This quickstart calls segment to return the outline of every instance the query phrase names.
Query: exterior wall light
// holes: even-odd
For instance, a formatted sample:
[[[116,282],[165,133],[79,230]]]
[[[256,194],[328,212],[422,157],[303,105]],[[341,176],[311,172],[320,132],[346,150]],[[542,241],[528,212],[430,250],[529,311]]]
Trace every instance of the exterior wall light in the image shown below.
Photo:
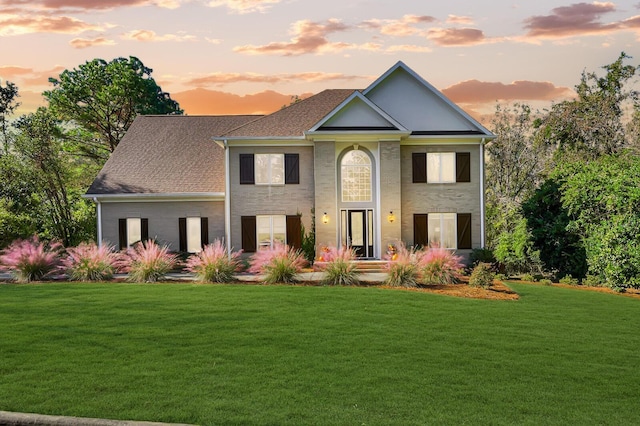
[[[393,223],[394,222],[396,218],[393,212],[394,211],[390,211],[388,217],[387,215],[387,219],[389,223]]]
[[[327,213],[325,211],[322,217],[322,223],[324,224],[328,224],[329,220],[329,217]]]

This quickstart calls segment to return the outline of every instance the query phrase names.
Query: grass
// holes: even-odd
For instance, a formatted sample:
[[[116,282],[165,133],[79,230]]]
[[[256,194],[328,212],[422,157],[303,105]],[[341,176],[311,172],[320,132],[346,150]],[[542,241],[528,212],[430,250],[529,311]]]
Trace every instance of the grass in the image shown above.
[[[401,425],[443,423],[508,424],[640,424],[637,396],[640,392],[640,372],[636,362],[640,340],[640,301],[619,296],[552,287],[511,284],[522,296],[518,302],[461,299],[437,295],[370,288],[165,284],[34,284],[28,285],[0,285],[0,410],[76,416],[204,424],[334,424]]]

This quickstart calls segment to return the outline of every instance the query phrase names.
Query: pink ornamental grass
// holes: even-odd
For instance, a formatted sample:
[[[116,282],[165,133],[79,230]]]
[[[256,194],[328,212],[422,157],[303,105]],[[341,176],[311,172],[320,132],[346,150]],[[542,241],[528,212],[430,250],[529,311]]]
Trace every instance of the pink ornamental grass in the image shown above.
[[[271,248],[259,249],[251,258],[248,272],[256,274],[265,274],[264,282],[268,284],[283,283],[291,283],[296,281],[295,277],[307,263],[306,259],[301,252],[281,243],[277,243]]]
[[[132,247],[128,248],[119,261],[120,270],[129,274],[128,280],[134,282],[156,282],[165,277],[166,274],[178,265],[178,259],[177,255],[170,253],[167,245],[160,246],[152,240],[137,243]]]
[[[207,282],[231,282],[234,278],[234,273],[241,267],[240,258],[242,251],[232,252],[229,256],[225,245],[221,240],[217,239],[212,243],[205,246],[202,251],[189,257],[186,262],[186,270],[195,274],[200,281]]]
[[[323,283],[327,285],[355,285],[359,283],[358,275],[356,271],[357,265],[353,262],[357,256],[354,250],[346,247],[338,248],[331,247],[324,251],[323,258],[325,262],[322,269],[325,274]]]
[[[431,246],[426,251],[423,256],[420,257],[418,266],[422,276],[422,281],[426,284],[452,284],[457,282],[464,267],[461,257],[454,255],[452,251],[436,246]]]
[[[97,281],[108,280],[112,278],[117,264],[118,256],[114,251],[113,245],[104,244],[99,247],[94,243],[82,243],[76,247],[67,249],[67,256],[62,260],[62,264],[68,275],[71,280],[82,281]]]
[[[418,264],[419,260],[422,256],[422,252],[409,249],[402,243],[398,243],[395,251],[395,255],[387,255],[387,269],[388,275],[385,284],[394,287],[418,287],[419,271]]]
[[[16,240],[0,253],[0,267],[13,273],[18,281],[23,282],[28,282],[45,278],[50,276],[55,272],[59,271],[60,265],[60,255],[63,248],[61,244],[57,242],[52,242],[48,243],[40,241],[37,235],[25,240]]]

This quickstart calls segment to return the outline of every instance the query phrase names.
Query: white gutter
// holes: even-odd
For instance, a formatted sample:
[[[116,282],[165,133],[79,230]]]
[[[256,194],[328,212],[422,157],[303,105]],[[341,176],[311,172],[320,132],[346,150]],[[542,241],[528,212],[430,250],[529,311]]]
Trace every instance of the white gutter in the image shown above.
[[[95,197],[93,197],[93,201],[96,203],[97,207],[97,241],[98,247],[102,247],[102,213],[101,202]]]
[[[81,196],[84,198],[88,198],[94,201],[99,200],[102,202],[115,202],[156,201],[169,201],[173,200],[186,201],[222,201],[225,195],[223,192],[207,192],[205,193],[137,193],[115,194],[85,194]]]
[[[224,139],[223,143],[225,151],[225,196],[224,200],[225,206],[225,242],[227,249],[228,256],[231,257],[231,228],[230,224],[231,218],[230,193],[230,152],[227,139]]]
[[[480,215],[481,227],[481,248],[485,248],[485,181],[484,170],[485,166],[484,155],[484,148],[485,138],[483,138],[480,147],[480,209],[481,217]]]

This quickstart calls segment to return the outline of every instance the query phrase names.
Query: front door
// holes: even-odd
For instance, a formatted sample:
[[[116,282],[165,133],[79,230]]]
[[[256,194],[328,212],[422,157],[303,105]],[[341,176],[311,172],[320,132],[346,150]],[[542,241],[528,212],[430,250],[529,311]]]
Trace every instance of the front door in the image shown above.
[[[364,209],[362,210],[343,210],[343,235],[347,240],[342,242],[355,251],[357,257],[365,258],[368,257],[373,257],[373,210]]]

